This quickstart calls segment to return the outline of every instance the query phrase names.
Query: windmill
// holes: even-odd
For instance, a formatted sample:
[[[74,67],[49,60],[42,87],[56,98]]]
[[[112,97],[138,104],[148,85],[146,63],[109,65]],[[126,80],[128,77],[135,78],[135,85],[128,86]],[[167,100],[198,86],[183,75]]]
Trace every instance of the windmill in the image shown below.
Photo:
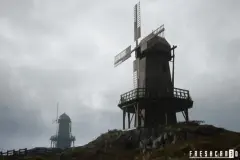
[[[70,117],[65,113],[61,114],[58,118],[58,115],[59,103],[57,103],[57,115],[56,120],[53,121],[53,123],[57,123],[57,125],[56,134],[50,137],[51,144],[51,148],[68,148],[75,145],[74,144],[74,143],[76,139],[75,136],[72,135],[72,131],[71,126],[72,128],[72,123]]]
[[[130,128],[134,120],[134,127],[149,127],[156,126],[160,124],[169,124],[177,122],[176,115],[177,112],[182,112],[186,121],[188,121],[188,109],[192,107],[193,103],[188,90],[174,88],[174,63],[175,55],[174,51],[178,46],[171,46],[165,38],[164,33],[165,29],[163,24],[144,38],[138,44],[138,40],[141,36],[140,2],[134,6],[134,41],[136,42],[136,46],[132,49],[131,45],[114,57],[114,66],[116,67],[131,57],[131,53],[135,52],[135,59],[133,63],[133,79],[134,89],[121,95],[118,106],[123,110],[123,129],[125,129],[125,118],[127,113],[128,121],[128,128]],[[170,69],[169,62],[173,62],[172,77]]]

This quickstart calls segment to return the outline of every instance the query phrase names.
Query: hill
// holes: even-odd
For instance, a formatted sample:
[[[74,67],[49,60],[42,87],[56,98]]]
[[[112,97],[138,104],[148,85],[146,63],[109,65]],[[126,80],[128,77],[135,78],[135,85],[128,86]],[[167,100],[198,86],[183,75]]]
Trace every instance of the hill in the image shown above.
[[[25,157],[24,159],[34,160],[35,159],[41,160],[56,159],[68,160],[72,159],[81,160],[147,160],[162,160],[171,158],[172,159],[188,159],[189,154],[189,150],[221,150],[233,148],[236,149],[240,149],[240,133],[229,131],[222,128],[218,128],[211,125],[201,124],[197,121],[189,123],[179,123],[175,125],[167,126],[160,126],[154,129],[138,129],[126,131],[114,130],[109,131],[101,135],[96,139],[86,145],[66,150],[60,154],[49,154],[41,157],[37,155],[29,157]]]

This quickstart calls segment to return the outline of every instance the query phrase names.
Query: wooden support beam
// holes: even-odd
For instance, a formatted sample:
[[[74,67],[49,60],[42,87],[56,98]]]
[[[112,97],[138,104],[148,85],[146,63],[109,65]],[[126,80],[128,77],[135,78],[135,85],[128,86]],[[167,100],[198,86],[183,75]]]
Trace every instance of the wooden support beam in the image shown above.
[[[166,112],[165,114],[165,123],[167,126],[168,122],[168,116]]]
[[[126,114],[125,109],[123,109],[123,128],[125,131],[125,118]]]
[[[130,113],[129,112],[127,113],[128,117],[128,130],[130,127],[131,122],[130,119]]]
[[[183,112],[185,112],[186,120],[187,123],[189,120],[188,109],[187,109]]]
[[[186,122],[186,116],[184,111],[182,111],[182,114]]]
[[[130,120],[130,122],[131,124],[134,116],[134,113],[133,113]]]

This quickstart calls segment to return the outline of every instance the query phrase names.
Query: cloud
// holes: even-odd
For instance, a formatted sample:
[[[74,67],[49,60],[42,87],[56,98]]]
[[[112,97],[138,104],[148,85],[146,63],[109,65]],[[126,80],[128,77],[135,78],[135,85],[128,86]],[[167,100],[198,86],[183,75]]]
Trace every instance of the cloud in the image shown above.
[[[0,148],[8,149],[41,146],[50,146],[49,137],[56,133],[56,125],[51,123],[56,117],[56,103],[60,103],[59,114],[65,112],[70,116],[73,122],[73,134],[77,139],[76,144],[80,145],[86,143],[108,129],[122,127],[122,112],[117,106],[119,95],[132,89],[132,63],[133,57],[117,68],[113,68],[113,57],[133,42],[133,7],[135,1],[77,1],[55,1],[39,0],[19,2],[15,0],[10,1],[2,0],[0,5],[0,113]],[[235,122],[238,120],[239,92],[239,59],[238,48],[240,41],[238,29],[240,25],[237,20],[239,13],[239,2],[234,0],[229,1],[215,0],[210,2],[200,1],[141,1],[142,17],[142,35],[145,36],[164,22],[166,29],[165,35],[169,42],[178,46],[176,53],[176,87],[189,89],[194,101],[194,107],[191,111],[190,119],[203,119],[210,123],[234,130],[240,129]]]

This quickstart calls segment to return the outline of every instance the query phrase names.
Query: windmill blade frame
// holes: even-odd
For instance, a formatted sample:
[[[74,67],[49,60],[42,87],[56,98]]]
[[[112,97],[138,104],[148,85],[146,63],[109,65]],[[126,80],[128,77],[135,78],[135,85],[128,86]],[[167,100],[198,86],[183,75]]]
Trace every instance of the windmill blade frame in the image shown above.
[[[141,36],[141,23],[140,8],[140,2],[138,2],[134,7],[134,41],[137,41]]]
[[[153,31],[142,40],[140,48],[141,48],[141,52],[142,52],[148,48],[147,43],[148,41],[155,37],[160,35],[160,37],[164,37],[164,34],[163,34],[165,30],[164,25],[162,25]]]
[[[131,49],[131,45],[129,46],[117,55],[115,56],[114,61],[114,67],[116,67],[126,60],[131,57],[131,53],[135,51],[135,50],[138,46],[138,40],[141,36],[141,24],[140,7],[140,2],[138,2],[134,7],[134,41],[136,42],[136,46],[132,51]]]
[[[152,32],[155,36],[159,36],[160,35],[159,34],[163,33],[162,34],[161,36],[160,34],[161,37],[164,37],[164,33],[163,35],[164,31],[165,31],[164,24],[162,25]]]
[[[131,57],[131,53],[134,51],[131,51],[131,45],[129,46],[117,55],[115,56],[114,61],[114,65],[115,67],[119,65],[126,60]]]

